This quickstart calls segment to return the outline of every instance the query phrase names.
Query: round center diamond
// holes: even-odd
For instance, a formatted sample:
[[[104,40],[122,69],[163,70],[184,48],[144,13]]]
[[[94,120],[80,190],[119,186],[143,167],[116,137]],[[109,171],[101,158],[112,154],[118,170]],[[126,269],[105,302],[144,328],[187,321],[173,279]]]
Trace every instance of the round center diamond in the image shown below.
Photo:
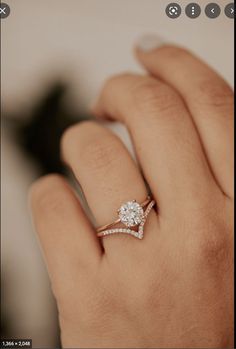
[[[143,209],[141,205],[135,201],[130,201],[121,206],[121,207],[118,211],[119,217],[122,223],[127,226],[129,227],[136,226],[141,223],[142,219],[143,219],[144,213]]]

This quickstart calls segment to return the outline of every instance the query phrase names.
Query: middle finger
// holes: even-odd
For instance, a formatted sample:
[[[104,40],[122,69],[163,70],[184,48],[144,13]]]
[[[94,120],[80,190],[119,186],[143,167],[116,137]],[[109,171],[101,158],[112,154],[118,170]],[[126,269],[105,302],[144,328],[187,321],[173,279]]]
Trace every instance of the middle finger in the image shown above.
[[[164,83],[153,78],[129,74],[125,74],[114,77],[107,82],[93,110],[96,116],[101,117],[107,116],[125,123],[130,131],[136,150],[137,156],[140,162],[146,179],[159,205],[160,215],[169,214],[172,208],[175,212],[179,208],[183,211],[183,205],[187,210],[193,205],[207,199],[206,190],[216,190],[216,185],[206,160],[198,134],[187,109],[179,95],[170,87]]]

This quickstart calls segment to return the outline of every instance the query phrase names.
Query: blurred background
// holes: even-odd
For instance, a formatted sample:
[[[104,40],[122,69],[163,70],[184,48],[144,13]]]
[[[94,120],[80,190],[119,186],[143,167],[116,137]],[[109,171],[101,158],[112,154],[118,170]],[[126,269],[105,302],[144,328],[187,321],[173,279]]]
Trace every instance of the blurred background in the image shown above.
[[[89,106],[96,96],[105,79],[111,75],[124,71],[142,72],[132,54],[133,45],[139,36],[148,33],[158,34],[164,40],[188,47],[211,65],[233,86],[233,24],[233,20],[225,17],[224,8],[230,1],[216,1],[222,8],[222,14],[216,19],[208,19],[204,13],[204,8],[208,1],[196,1],[202,8],[202,13],[198,19],[187,18],[183,10],[190,1],[177,1],[181,6],[184,13],[177,19],[169,19],[164,12],[169,1],[163,0],[33,0],[4,0],[12,8],[9,17],[1,20],[1,186],[1,217],[2,259],[1,301],[2,337],[15,338],[32,338],[34,348],[59,348],[60,344],[55,305],[36,235],[32,226],[27,200],[28,187],[40,175],[52,172],[66,173],[59,156],[59,140],[62,132],[69,125],[90,117]],[[112,125],[113,129],[127,143],[127,135],[124,129],[118,125]]]

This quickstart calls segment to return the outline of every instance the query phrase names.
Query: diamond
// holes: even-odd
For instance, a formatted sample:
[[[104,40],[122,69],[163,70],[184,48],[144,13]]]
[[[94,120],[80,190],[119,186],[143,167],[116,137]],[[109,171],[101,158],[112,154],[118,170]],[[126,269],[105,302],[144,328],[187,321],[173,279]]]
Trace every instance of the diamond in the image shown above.
[[[128,227],[131,227],[139,225],[141,223],[144,216],[144,212],[142,206],[134,200],[135,201],[131,201],[127,202],[121,206],[121,207],[118,211],[119,217],[122,223]]]

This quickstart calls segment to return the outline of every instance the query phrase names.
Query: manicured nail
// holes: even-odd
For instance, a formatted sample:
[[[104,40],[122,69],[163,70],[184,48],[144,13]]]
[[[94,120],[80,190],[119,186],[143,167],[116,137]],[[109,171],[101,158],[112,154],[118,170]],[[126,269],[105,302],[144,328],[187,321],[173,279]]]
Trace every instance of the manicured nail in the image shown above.
[[[144,52],[148,52],[158,48],[164,45],[164,42],[158,35],[154,34],[149,34],[141,36],[137,42],[136,47],[140,50]]]

